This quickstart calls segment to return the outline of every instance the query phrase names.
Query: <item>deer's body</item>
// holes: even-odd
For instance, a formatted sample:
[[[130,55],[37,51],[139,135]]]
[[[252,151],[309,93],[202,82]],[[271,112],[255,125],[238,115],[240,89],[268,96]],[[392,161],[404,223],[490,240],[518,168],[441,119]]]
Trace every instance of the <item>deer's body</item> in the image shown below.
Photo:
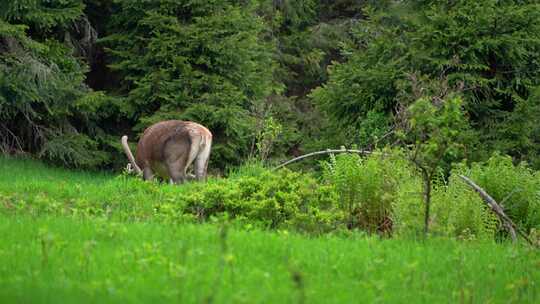
[[[212,134],[208,129],[201,125],[194,122],[175,120],[169,120],[157,123],[149,127],[145,130],[138,143],[135,159],[133,156],[127,144],[127,136],[122,136],[122,145],[132,165],[138,173],[142,172],[144,180],[151,180],[155,174],[160,176],[175,183],[181,183],[185,181],[187,177],[187,169],[193,162],[196,179],[201,180],[206,177],[208,161],[212,143]]]

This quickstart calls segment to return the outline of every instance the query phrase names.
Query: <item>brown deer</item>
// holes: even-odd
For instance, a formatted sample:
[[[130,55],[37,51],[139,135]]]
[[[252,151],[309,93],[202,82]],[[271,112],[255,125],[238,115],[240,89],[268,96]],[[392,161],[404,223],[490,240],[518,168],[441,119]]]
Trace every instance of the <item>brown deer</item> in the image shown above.
[[[152,180],[155,174],[173,183],[183,183],[187,178],[187,168],[194,162],[195,179],[202,180],[206,178],[208,162],[212,143],[212,133],[205,127],[192,121],[171,120],[156,123],[145,130],[137,145],[136,157],[134,158],[127,142],[128,138],[125,134],[121,140],[123,148],[133,168],[138,174],[142,173],[144,180]]]

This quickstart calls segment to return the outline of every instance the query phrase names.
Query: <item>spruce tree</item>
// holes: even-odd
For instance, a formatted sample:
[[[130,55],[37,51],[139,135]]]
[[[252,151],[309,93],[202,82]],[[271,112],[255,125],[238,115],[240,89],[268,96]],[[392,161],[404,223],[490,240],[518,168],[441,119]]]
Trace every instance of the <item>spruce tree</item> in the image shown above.
[[[468,149],[469,157],[476,159],[486,158],[493,149],[508,153],[519,159],[528,160],[535,154],[521,150],[519,142],[532,141],[536,139],[509,136],[515,122],[515,113],[532,111],[535,106],[531,99],[531,93],[540,83],[540,4],[536,1],[500,1],[490,0],[468,1],[387,1],[376,7],[366,9],[367,19],[358,23],[354,30],[354,40],[342,47],[342,53],[348,58],[345,63],[332,65],[329,82],[312,93],[314,100],[341,126],[353,125],[373,135],[379,135],[374,130],[391,128],[391,116],[415,100],[412,88],[416,86],[409,75],[417,75],[416,80],[420,82],[431,81],[442,82],[443,86],[451,90],[460,87],[465,101],[465,110],[476,133],[471,138]],[[364,126],[371,121],[379,122],[375,125]]]
[[[121,93],[126,95],[121,109],[126,118],[134,124],[133,132],[138,135],[149,125],[158,121],[169,119],[193,120],[207,126],[214,134],[215,142],[212,153],[212,166],[224,167],[228,164],[237,164],[248,154],[254,127],[253,107],[260,103],[276,89],[273,78],[274,62],[272,58],[273,44],[265,42],[262,38],[264,23],[254,12],[255,6],[248,1],[230,1],[226,0],[206,1],[179,1],[163,0],[157,1],[127,0],[118,2],[118,10],[112,19],[111,28],[112,34],[103,40],[114,59],[111,68],[119,73],[123,79],[121,83]]]
[[[104,100],[100,94],[92,92],[84,83],[87,66],[83,55],[77,51],[85,49],[75,35],[77,31],[76,27],[85,21],[83,11],[84,5],[82,0],[48,1],[16,0],[0,2],[0,149],[4,152],[30,152],[52,161],[65,165],[91,167],[104,163],[109,155],[103,152],[96,137],[99,129],[93,121],[94,112]]]

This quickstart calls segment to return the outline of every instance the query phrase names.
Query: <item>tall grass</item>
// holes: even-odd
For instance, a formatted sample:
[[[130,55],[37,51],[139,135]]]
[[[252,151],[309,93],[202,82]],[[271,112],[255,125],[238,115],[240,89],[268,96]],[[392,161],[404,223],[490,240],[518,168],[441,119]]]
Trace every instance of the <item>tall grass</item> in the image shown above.
[[[48,215],[52,214],[61,215],[101,216],[114,217],[124,220],[135,220],[148,219],[155,214],[156,207],[164,203],[174,203],[180,207],[182,202],[176,202],[177,195],[189,189],[197,184],[189,184],[182,187],[176,187],[171,185],[145,182],[137,178],[121,175],[113,175],[101,173],[75,172],[60,168],[50,167],[33,160],[15,159],[0,157],[0,208],[4,212],[19,212],[37,215]],[[208,183],[214,183],[211,179]]]
[[[74,215],[80,217],[104,217],[123,221],[192,222],[220,219],[232,219],[251,225],[276,229],[287,229],[317,234],[344,229],[359,229],[373,233],[391,234],[397,237],[416,237],[423,229],[422,189],[418,176],[398,152],[387,151],[384,155],[374,155],[364,159],[356,155],[340,155],[325,164],[321,179],[287,170],[271,171],[256,163],[249,163],[230,172],[227,178],[210,178],[207,183],[190,183],[178,186],[148,182],[129,176],[67,171],[59,168],[51,168],[35,161],[0,158],[0,212],[20,214],[47,215]],[[508,213],[519,226],[534,239],[538,239],[540,228],[540,173],[532,171],[523,165],[514,166],[508,157],[494,156],[490,161],[469,167],[462,164],[453,170],[448,180],[442,178],[434,183],[431,222],[431,234],[470,239],[504,239],[500,223],[482,201],[480,197],[458,178],[456,174],[464,174],[473,178],[499,201],[503,203]]]
[[[538,266],[540,262],[538,252],[527,248],[496,245],[492,243],[469,242],[435,239],[422,243],[410,241],[382,240],[375,237],[361,237],[354,235],[347,237],[329,236],[310,238],[285,233],[254,230],[223,229],[215,225],[168,225],[157,223],[133,223],[113,222],[102,219],[78,220],[71,218],[57,218],[2,215],[0,221],[0,302],[5,303],[137,303],[153,301],[187,303],[301,303],[405,303],[536,303],[540,298]]]
[[[337,197],[330,187],[316,184],[312,178],[291,172],[271,173],[256,165],[247,166],[231,173],[228,179],[210,179],[207,184],[195,183],[179,186],[144,182],[132,177],[69,171],[48,167],[34,161],[0,158],[0,303],[137,303],[146,302],[213,303],[346,303],[354,302],[415,303],[534,303],[540,301],[539,272],[540,255],[533,249],[484,241],[465,242],[444,238],[432,238],[422,242],[404,239],[383,240],[360,233],[341,230],[315,237],[291,233],[286,230],[293,223],[298,227],[317,227],[344,219],[332,207]],[[192,203],[201,204],[221,218],[208,217],[205,224],[198,224],[199,217],[186,211]],[[265,219],[269,215],[282,221],[271,232],[252,224],[254,218]],[[372,203],[384,194],[366,190],[362,204]],[[239,209],[238,218],[249,216],[249,221],[227,221]],[[399,198],[411,189],[407,186],[388,199]],[[363,175],[379,171],[369,165]]]
[[[335,229],[337,219],[341,214],[334,214],[332,192],[324,187],[318,187],[317,181],[310,176],[285,170],[278,172],[271,172],[256,164],[247,165],[231,173],[227,179],[210,178],[207,183],[190,183],[179,186],[142,181],[138,178],[123,175],[113,176],[99,176],[95,179],[82,173],[71,178],[66,171],[38,166],[33,170],[48,172],[35,174],[23,163],[20,167],[12,164],[13,178],[4,177],[4,181],[0,186],[0,212],[40,215],[73,215],[85,217],[103,217],[126,221],[192,222],[212,219],[216,217],[230,217],[238,220],[247,219],[251,224],[264,226],[269,228],[288,227],[323,232]]]

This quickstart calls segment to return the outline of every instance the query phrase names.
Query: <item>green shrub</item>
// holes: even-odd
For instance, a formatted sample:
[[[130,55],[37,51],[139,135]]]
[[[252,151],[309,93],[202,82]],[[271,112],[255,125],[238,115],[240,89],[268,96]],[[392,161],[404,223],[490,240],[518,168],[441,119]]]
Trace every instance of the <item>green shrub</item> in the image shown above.
[[[458,175],[464,175],[469,177],[481,187],[501,205],[509,217],[526,233],[531,234],[540,229],[540,181],[538,172],[534,172],[524,163],[513,165],[511,157],[495,154],[487,162],[473,164],[469,167],[462,163],[452,170],[448,184],[439,185],[434,192],[434,231],[447,235],[465,238],[493,239],[498,236],[505,236],[506,232],[498,219],[482,200],[480,196],[460,179]]]
[[[349,229],[361,229],[369,233],[391,233],[397,237],[420,236],[423,230],[422,185],[419,176],[400,152],[385,150],[364,158],[354,155],[338,155],[325,164],[321,181],[308,174],[293,172],[287,169],[271,171],[258,164],[247,164],[229,174],[228,178],[210,178],[207,183],[188,183],[180,186],[143,181],[139,178],[122,175],[116,177],[53,169],[32,161],[8,160],[0,158],[0,165],[8,169],[9,175],[0,176],[0,213],[71,216],[83,218],[105,218],[109,220],[178,223],[202,221],[230,221],[240,227],[257,227],[271,229],[283,229],[314,234],[318,234]],[[535,237],[539,229],[540,174],[529,169],[523,164],[514,167],[509,157],[495,156],[489,161],[468,168],[465,164],[455,167],[446,183],[441,173],[434,183],[431,234],[468,239],[493,239],[501,230],[499,223],[477,194],[459,179],[458,173],[469,176],[505,206],[505,210],[523,230]]]
[[[245,220],[252,224],[268,228],[293,229],[304,232],[317,233],[327,232],[338,228],[343,222],[344,214],[335,204],[337,197],[331,186],[320,186],[316,179],[306,174],[296,173],[286,169],[275,172],[257,166],[249,165],[227,179],[221,179],[205,184],[197,184],[192,191],[185,191],[179,195],[178,200],[184,203],[185,213],[194,215],[203,220],[215,216],[225,216],[232,219]]]
[[[461,165],[455,172],[468,176],[480,186],[486,190],[496,201],[502,204],[505,211],[510,218],[522,229],[528,233],[533,229],[540,229],[540,184],[539,173],[532,170],[524,162],[514,166],[510,157],[496,154],[486,162],[473,164],[470,168]]]
[[[498,223],[498,219],[486,206],[482,201],[478,194],[467,185],[457,176],[457,172],[453,172],[449,179],[448,184],[442,183],[437,184],[433,192],[433,202],[432,231],[435,234],[467,239],[493,239],[497,231]]]
[[[401,191],[412,184],[420,187],[419,181],[415,176],[408,163],[399,152],[386,150],[374,153],[367,158],[363,158],[355,154],[347,154],[331,157],[331,160],[323,165],[324,171],[323,176],[325,181],[334,187],[338,194],[339,200],[338,205],[348,216],[348,226],[352,228],[357,227],[370,232],[390,232],[394,230],[394,226],[403,227],[409,216],[406,211],[408,207],[400,205],[407,202],[398,200]]]

